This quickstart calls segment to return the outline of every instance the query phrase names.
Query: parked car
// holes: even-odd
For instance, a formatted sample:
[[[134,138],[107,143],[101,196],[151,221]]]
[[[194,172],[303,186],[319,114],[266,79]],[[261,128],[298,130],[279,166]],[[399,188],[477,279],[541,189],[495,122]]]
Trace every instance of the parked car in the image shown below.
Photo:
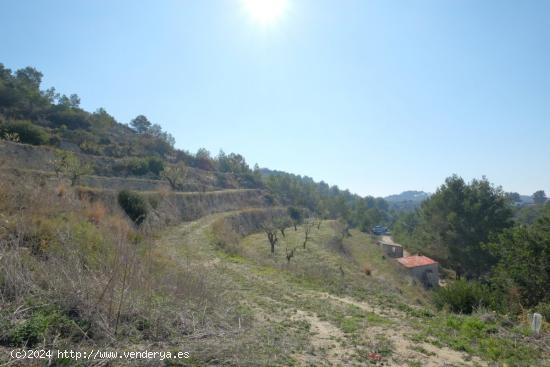
[[[379,225],[376,226],[372,228],[372,233],[375,235],[384,235],[389,234],[387,227]]]

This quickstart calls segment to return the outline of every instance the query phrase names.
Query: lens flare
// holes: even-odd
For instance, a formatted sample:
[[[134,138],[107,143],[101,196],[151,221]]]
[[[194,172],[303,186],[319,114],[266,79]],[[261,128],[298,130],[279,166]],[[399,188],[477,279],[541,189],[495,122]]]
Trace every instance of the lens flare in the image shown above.
[[[263,26],[267,26],[272,24],[279,20],[283,16],[286,11],[288,7],[288,0],[242,0],[245,9],[249,15],[254,21]]]

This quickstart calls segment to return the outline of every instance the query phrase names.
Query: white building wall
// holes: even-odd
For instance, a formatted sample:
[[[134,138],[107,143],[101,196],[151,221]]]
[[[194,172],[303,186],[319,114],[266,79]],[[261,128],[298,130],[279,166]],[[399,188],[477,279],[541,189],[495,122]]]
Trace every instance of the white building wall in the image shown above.
[[[431,270],[433,276],[427,278],[431,280],[428,285],[433,287],[437,287],[439,282],[439,277],[438,264],[436,263],[417,267],[409,269],[410,275],[424,283],[426,279],[425,273]]]

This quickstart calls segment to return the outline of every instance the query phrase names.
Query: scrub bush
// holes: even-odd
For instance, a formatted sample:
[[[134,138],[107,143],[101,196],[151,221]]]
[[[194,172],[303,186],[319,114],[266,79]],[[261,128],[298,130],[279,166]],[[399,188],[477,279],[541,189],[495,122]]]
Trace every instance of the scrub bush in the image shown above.
[[[144,221],[147,216],[148,212],[148,207],[146,202],[142,196],[135,192],[128,190],[121,190],[118,195],[118,202],[119,204],[125,212],[136,225],[140,225]]]
[[[450,311],[457,313],[471,314],[477,308],[481,307],[496,308],[498,303],[496,294],[487,286],[475,281],[458,280],[445,287],[438,289],[434,294],[434,304],[440,309],[448,307]]]

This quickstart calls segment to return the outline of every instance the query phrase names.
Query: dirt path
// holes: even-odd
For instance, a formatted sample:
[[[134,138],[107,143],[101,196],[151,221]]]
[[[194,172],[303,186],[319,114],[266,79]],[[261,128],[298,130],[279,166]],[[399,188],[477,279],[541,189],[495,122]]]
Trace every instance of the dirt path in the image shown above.
[[[214,256],[209,250],[207,232],[210,227],[217,220],[237,212],[225,212],[210,215],[191,222],[186,222],[170,230],[161,238],[156,243],[156,250],[169,257],[176,262],[182,263],[183,261],[200,262],[205,265],[217,263],[219,259]]]
[[[282,279],[277,273],[261,273],[250,271],[256,266],[252,263],[227,263],[216,255],[205,242],[208,238],[208,229],[215,221],[229,213],[221,213],[202,218],[197,221],[186,223],[170,231],[158,241],[159,249],[177,262],[183,263],[191,257],[193,261],[215,267],[219,262],[249,282],[246,287],[240,287],[247,302],[255,303],[254,298],[270,298],[267,302],[278,306],[273,308],[267,314],[274,319],[287,319],[291,321],[306,321],[310,326],[306,347],[294,355],[301,366],[344,366],[353,365],[366,366],[376,362],[371,359],[380,357],[375,352],[373,356],[371,351],[385,348],[392,351],[381,360],[384,366],[414,366],[441,367],[487,366],[478,358],[470,358],[465,354],[445,348],[440,348],[424,342],[411,341],[411,337],[416,331],[408,320],[409,316],[404,312],[391,307],[383,307],[364,301],[360,301],[347,297],[341,297],[330,293],[315,291],[292,284],[281,283]],[[338,309],[345,313],[346,306],[352,305],[366,312],[375,314],[391,322],[386,326],[368,325],[358,333],[366,343],[358,345],[354,339],[359,335],[346,334],[334,323],[322,318],[320,312],[311,306],[314,300],[320,299],[333,304]],[[270,288],[285,289],[285,293],[280,293],[276,296],[263,289]],[[382,236],[383,241],[394,242],[390,236]],[[264,306],[259,303],[257,311],[261,313]],[[247,289],[254,289],[249,294]]]
[[[393,239],[393,237],[388,235],[383,235],[382,237],[381,235],[381,240],[386,243],[391,244],[397,244]],[[407,251],[403,246],[403,256],[406,257],[411,255],[409,251]]]
[[[393,319],[398,321],[403,319],[408,316],[400,311],[393,308],[384,308],[384,309],[379,306],[371,304],[367,302],[361,301],[357,301],[347,297],[341,297],[324,292],[313,292],[320,298],[333,300],[344,304],[356,306],[357,307],[364,311],[374,313],[385,318]]]
[[[321,292],[317,292],[319,297],[328,299],[346,304],[355,306],[365,311],[375,313],[381,316],[389,318],[399,323],[398,327],[393,326],[385,327],[369,327],[368,333],[376,336],[380,339],[387,339],[394,349],[394,351],[389,362],[388,366],[409,366],[411,361],[416,361],[427,367],[439,367],[443,366],[452,367],[475,366],[486,366],[488,364],[476,357],[470,358],[465,354],[450,349],[446,347],[441,348],[425,342],[417,343],[412,341],[408,335],[414,334],[415,330],[408,325],[406,321],[407,314],[394,309],[383,309],[379,307],[363,301],[357,301],[347,297],[341,297],[327,293]],[[326,326],[319,322],[314,318],[308,319],[315,329],[326,329]],[[341,351],[343,356],[348,355],[350,352],[344,348],[335,348],[335,351]],[[343,335],[339,329],[336,335]]]
[[[299,310],[292,316],[292,320],[306,320],[310,325],[310,340],[311,348],[298,356],[300,363],[305,366],[318,365],[320,361],[324,362],[323,365],[332,366],[339,366],[344,365],[342,360],[347,360],[354,352],[350,346],[345,345],[340,341],[345,340],[345,334],[339,329],[328,322],[320,320],[316,314]],[[320,353],[323,358],[318,358]]]

